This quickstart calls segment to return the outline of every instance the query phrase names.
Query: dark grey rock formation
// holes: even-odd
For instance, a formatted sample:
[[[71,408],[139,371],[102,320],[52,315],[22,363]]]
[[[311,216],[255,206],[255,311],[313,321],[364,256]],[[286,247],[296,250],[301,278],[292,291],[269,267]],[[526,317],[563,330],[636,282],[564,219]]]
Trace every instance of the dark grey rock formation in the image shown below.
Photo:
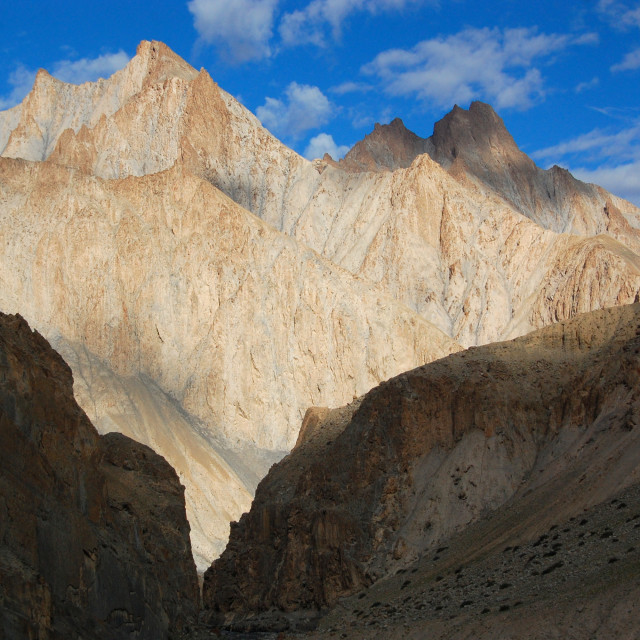
[[[100,437],[73,398],[71,370],[38,332],[32,332],[22,317],[0,314],[0,638],[122,638],[158,640],[186,629],[197,616],[199,597],[196,570],[192,557],[184,503],[184,489],[169,464],[150,449],[118,433]]]

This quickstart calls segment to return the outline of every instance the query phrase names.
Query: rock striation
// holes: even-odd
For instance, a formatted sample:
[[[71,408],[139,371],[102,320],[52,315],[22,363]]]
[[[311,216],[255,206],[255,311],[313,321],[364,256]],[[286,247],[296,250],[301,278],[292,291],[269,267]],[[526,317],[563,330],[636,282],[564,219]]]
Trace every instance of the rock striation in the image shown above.
[[[542,172],[521,152],[489,105],[473,103],[468,111],[457,108],[436,125],[433,136],[425,140],[408,131],[399,119],[378,127],[340,163],[308,162],[275,138],[239,102],[220,88],[205,70],[196,71],[161,42],[142,42],[130,64],[108,79],[76,86],[62,83],[42,70],[24,103],[0,114],[0,308],[23,315],[62,351],[75,371],[77,397],[100,431],[119,430],[158,450],[176,469],[184,484],[197,564],[203,570],[225,545],[229,521],[247,509],[259,477],[295,443],[300,423],[309,405],[340,406],[391,376],[467,346],[509,338],[586,311],[634,302],[640,293],[639,212],[634,206],[560,172]]]
[[[211,621],[241,628],[277,628],[306,623],[347,595],[354,594],[424,558],[442,553],[451,539],[487,521],[483,535],[474,538],[478,555],[486,545],[503,544],[508,535],[531,543],[556,520],[573,518],[640,483],[640,406],[638,360],[640,349],[640,304],[584,314],[517,339],[460,352],[401,375],[378,386],[355,403],[337,411],[317,410],[308,412],[297,446],[259,485],[251,511],[232,526],[228,548],[205,574],[204,603]]]
[[[0,630],[4,638],[86,637],[107,638],[165,638],[187,630],[198,614],[199,594],[196,571],[192,558],[184,502],[184,490],[171,466],[152,450],[118,433],[99,436],[73,397],[71,370],[57,353],[21,317],[0,315],[0,556]]]
[[[309,404],[345,403],[398,371],[442,356],[459,348],[453,340],[399,303],[256,218],[210,184],[180,167],[144,177],[105,181],[57,164],[4,159],[0,165],[3,204],[0,214],[0,232],[6,240],[0,306],[9,311],[22,312],[54,341],[75,368],[77,397],[101,431],[119,430],[163,453],[187,487],[186,497],[198,565],[204,570],[225,545],[229,522],[249,508],[254,487],[275,456],[259,454],[263,450],[282,452],[294,444],[300,420]]]

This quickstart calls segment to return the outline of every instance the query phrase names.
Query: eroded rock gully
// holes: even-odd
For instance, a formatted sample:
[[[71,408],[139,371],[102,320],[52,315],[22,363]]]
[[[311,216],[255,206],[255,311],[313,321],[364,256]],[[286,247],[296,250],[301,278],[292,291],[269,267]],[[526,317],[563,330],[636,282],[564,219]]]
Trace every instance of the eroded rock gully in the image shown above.
[[[640,481],[640,304],[584,314],[513,341],[470,349],[398,376],[378,386],[354,404],[336,411],[316,410],[308,412],[297,447],[260,483],[251,511],[233,525],[228,548],[205,575],[204,604],[210,621],[251,628],[274,628],[307,624],[346,596],[382,588],[391,575],[419,567],[423,587],[443,590],[439,575],[501,552],[507,544],[534,547],[535,540],[558,522],[571,521]],[[603,578],[602,594],[617,580],[638,580],[634,525],[623,519],[618,523],[630,537],[625,563],[631,573]],[[535,611],[543,592],[535,590],[533,578],[518,597]],[[524,562],[522,554],[498,556],[514,564],[510,570],[492,565],[494,574],[517,570],[517,562]],[[341,604],[324,627],[337,631],[345,608]],[[533,566],[542,574],[554,562],[537,555]],[[403,580],[397,579],[385,599],[400,598]],[[578,571],[588,571],[589,561],[577,559]],[[497,612],[499,600],[486,598],[491,611]],[[476,594],[466,606],[481,608]],[[456,543],[456,554],[443,553]],[[608,553],[593,546],[590,554]],[[362,624],[354,613],[353,625]]]
[[[120,434],[99,435],[73,398],[71,369],[37,332],[32,332],[22,317],[0,314],[0,547],[0,635],[4,638],[128,638],[156,640],[187,631],[198,617],[199,592],[184,505],[184,490],[174,470],[156,452]]]

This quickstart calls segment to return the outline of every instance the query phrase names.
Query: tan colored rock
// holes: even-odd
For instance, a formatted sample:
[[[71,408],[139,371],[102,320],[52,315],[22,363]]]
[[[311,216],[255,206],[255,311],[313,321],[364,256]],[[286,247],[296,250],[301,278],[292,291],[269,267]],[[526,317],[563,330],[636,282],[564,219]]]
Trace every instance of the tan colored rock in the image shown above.
[[[249,507],[251,493],[275,456],[260,453],[262,449],[282,452],[293,445],[305,409],[314,403],[341,404],[401,370],[440,357],[459,347],[449,338],[414,313],[243,210],[208,183],[179,168],[147,177],[106,181],[54,164],[0,159],[0,232],[4,248],[0,308],[19,311],[56,342],[75,369],[77,397],[101,430],[120,430],[159,450],[176,469],[187,488],[186,497],[199,567],[205,568],[225,544],[229,522]]]
[[[214,558],[222,552],[228,538],[229,522],[249,508],[255,488],[275,458],[244,451],[242,456],[233,455],[224,448],[220,438],[207,437],[207,432],[196,419],[185,412],[175,400],[144,374],[119,376],[106,363],[89,352],[85,345],[71,344],[59,337],[52,342],[74,372],[74,395],[100,433],[119,432],[162,452],[164,457],[172,463],[185,487],[187,517],[191,527],[190,533],[193,556],[199,571],[203,572]]]
[[[73,126],[62,133],[60,127],[47,129],[47,138],[56,142],[49,159],[106,178],[154,173],[180,162],[261,218],[356,275],[379,285],[380,292],[397,299],[464,345],[481,344],[522,333],[544,325],[535,298],[552,285],[546,279],[564,274],[561,290],[575,289],[574,279],[584,282],[595,275],[581,259],[586,252],[560,253],[571,244],[541,230],[570,231],[586,238],[605,233],[636,253],[640,250],[640,213],[637,208],[594,186],[581,183],[562,170],[541,171],[518,147],[490,106],[474,102],[468,111],[456,108],[435,126],[433,136],[425,140],[407,130],[399,119],[379,127],[352,150],[342,165],[348,169],[399,169],[391,173],[349,173],[325,163],[322,172],[272,137],[248,111],[216,85],[204,69],[198,74],[160,43],[141,43],[137,55],[126,68],[100,86],[109,95],[122,91],[127,98],[110,114],[97,107],[88,121],[91,105],[81,102]],[[608,244],[602,256],[623,269],[620,273],[598,272],[600,295],[581,294],[580,310],[633,302],[639,288],[636,265],[621,248]],[[58,122],[47,96],[52,90],[61,91],[67,85],[42,77],[20,112],[5,116],[7,123],[20,116],[20,126],[27,128],[33,104],[49,105],[46,122]],[[570,300],[555,303],[556,309],[576,307]],[[539,224],[522,225],[520,213]],[[598,241],[593,249],[602,253],[603,245]]]
[[[117,72],[110,78],[77,85],[61,82],[42,69],[38,72],[33,89],[21,104],[5,112],[0,112],[0,152],[3,156],[38,161],[48,158],[54,151],[61,137],[68,141],[72,131],[91,130],[109,118],[148,86],[161,86],[166,82],[170,83],[180,79],[187,81],[195,77],[197,72],[162,43],[143,41],[139,46],[136,55],[125,68]]]

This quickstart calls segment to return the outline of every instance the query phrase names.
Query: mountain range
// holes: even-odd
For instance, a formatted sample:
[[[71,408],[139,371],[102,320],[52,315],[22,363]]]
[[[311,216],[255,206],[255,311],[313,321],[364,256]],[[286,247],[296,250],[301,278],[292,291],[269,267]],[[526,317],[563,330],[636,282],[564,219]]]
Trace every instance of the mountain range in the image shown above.
[[[360,399],[383,381],[460,351],[449,362],[464,362],[463,350],[518,337],[585,312],[631,304],[640,300],[640,209],[595,185],[581,183],[562,168],[539,169],[519,148],[491,106],[474,101],[468,110],[455,106],[426,139],[406,129],[399,118],[376,128],[337,162],[329,156],[309,162],[281,143],[240,103],[218,86],[205,70],[197,71],[160,42],[142,42],[130,63],[108,79],[76,86],[59,81],[42,69],[23,103],[0,114],[0,311],[20,314],[58,350],[72,369],[76,399],[101,434],[117,431],[153,448],[173,466],[186,489],[186,508],[195,562],[201,574],[225,548],[230,524],[248,510],[259,481],[299,440],[300,425],[333,423],[324,411],[307,413],[309,407],[345,407],[335,419],[346,432],[347,416],[361,416],[369,401]],[[350,587],[304,601],[320,608],[382,577],[468,523],[481,511],[500,507],[509,497],[539,450],[529,442],[519,457],[500,448],[498,459],[512,467],[509,478],[441,519],[427,536],[406,544],[396,560],[391,546],[368,567],[352,574]],[[492,403],[496,389],[481,392],[475,401]],[[377,555],[379,542],[358,552]],[[210,607],[223,607],[210,594]],[[463,429],[479,427],[472,419]]]

